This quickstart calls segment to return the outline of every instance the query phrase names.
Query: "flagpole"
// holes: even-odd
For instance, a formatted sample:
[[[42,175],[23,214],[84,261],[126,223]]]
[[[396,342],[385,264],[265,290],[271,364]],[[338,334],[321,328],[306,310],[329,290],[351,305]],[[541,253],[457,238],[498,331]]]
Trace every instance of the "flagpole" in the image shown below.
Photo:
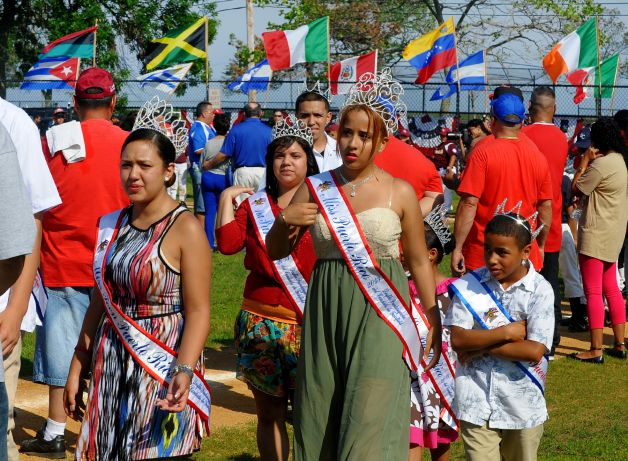
[[[375,54],[375,64],[374,71],[375,69],[375,74],[377,74],[378,64],[378,50],[376,47]]]
[[[488,77],[487,63],[486,56],[486,49],[483,50],[484,56],[484,60],[485,80],[485,89],[484,93],[485,97],[485,114],[488,113],[488,88],[489,84]]]
[[[272,80],[272,71],[271,74],[269,77],[269,79],[266,91],[265,92],[264,99],[264,103],[263,107],[267,107],[268,105],[269,95],[271,82]]]
[[[619,74],[620,64],[620,55],[618,55],[617,64],[615,73],[615,77],[613,85],[613,87],[610,104],[610,116],[612,116],[613,115],[615,91]],[[601,81],[601,76],[600,79]]]
[[[456,77],[457,81],[458,93],[460,93],[461,89],[460,83],[459,72],[459,64],[457,52],[457,46],[456,29],[454,25],[453,36],[454,34],[454,47],[456,58]]]
[[[596,14],[596,30],[597,52],[598,57],[597,60],[597,64],[599,80],[598,84],[599,98],[596,98],[596,100],[599,99],[599,109],[598,116],[602,115],[601,114],[602,106],[602,87],[601,80],[602,82],[601,67],[600,45],[599,26],[599,18]]]
[[[331,60],[330,32],[330,18],[331,17],[327,16],[327,35],[328,53],[327,66],[328,84],[330,88],[331,86],[331,75],[330,70],[331,64],[330,62]]]
[[[205,15],[205,32],[204,36],[205,44],[205,51],[206,55],[205,64],[205,82],[206,86],[207,98],[209,101],[209,64],[208,41],[208,19]]]
[[[94,32],[94,39],[93,54],[92,67],[96,67],[96,58],[97,38],[97,34],[98,20],[96,17],[95,21],[95,25],[96,29]]]
[[[457,52],[457,45],[456,30],[455,25],[453,30],[454,40],[454,46],[456,61],[456,73],[457,87],[456,110],[456,114],[460,119],[460,99],[461,87],[459,73],[459,62]]]

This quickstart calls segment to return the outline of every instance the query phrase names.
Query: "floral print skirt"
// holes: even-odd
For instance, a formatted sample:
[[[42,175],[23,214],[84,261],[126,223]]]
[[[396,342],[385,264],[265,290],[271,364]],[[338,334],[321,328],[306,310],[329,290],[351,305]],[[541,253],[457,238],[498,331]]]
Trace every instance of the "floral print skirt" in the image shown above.
[[[267,394],[278,397],[286,397],[291,390],[296,389],[296,375],[297,363],[300,350],[301,327],[295,324],[285,323],[269,319],[240,309],[235,325],[235,339],[237,351],[237,365],[236,376],[250,386]]]

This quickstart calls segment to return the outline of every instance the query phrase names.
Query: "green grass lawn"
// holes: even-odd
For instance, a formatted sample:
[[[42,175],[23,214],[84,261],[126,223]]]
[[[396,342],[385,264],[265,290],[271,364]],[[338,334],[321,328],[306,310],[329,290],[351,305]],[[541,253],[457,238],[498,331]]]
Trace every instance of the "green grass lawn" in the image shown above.
[[[628,391],[628,363],[607,357],[605,365],[599,366],[591,365],[565,360],[558,360],[550,364],[546,395],[550,414],[539,452],[539,460],[563,461],[572,460],[619,461],[628,460],[628,420],[627,413]],[[212,292],[212,329],[206,346],[217,349],[232,344],[234,320],[240,305],[246,272],[243,267],[244,252],[228,257],[214,253],[213,263],[214,269]],[[241,461],[258,460],[255,438],[255,425],[251,423],[237,427],[217,429],[204,441],[202,451],[194,456],[194,460],[228,461]],[[33,334],[24,337],[23,360],[23,375],[30,376],[32,368]],[[452,446],[452,460],[463,460],[464,456],[461,442]],[[447,258],[440,264],[443,272],[448,273],[449,259]]]

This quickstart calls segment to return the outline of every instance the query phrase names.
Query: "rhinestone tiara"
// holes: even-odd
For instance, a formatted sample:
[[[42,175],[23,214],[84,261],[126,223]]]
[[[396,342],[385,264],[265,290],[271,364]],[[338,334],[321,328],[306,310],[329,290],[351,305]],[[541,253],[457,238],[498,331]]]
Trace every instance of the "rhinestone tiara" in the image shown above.
[[[137,115],[133,126],[133,130],[144,128],[152,129],[161,133],[167,137],[173,144],[177,155],[184,153],[187,148],[189,139],[185,121],[181,117],[179,113],[174,111],[172,106],[157,96],[155,96],[144,103]]]
[[[507,198],[505,198],[497,207],[493,216],[502,215],[506,216],[521,225],[530,233],[532,242],[536,238],[543,228],[544,224],[539,225],[534,231],[532,229],[537,225],[538,211],[526,218],[520,215],[521,205],[522,207],[522,201],[518,201],[513,208],[508,211],[506,209]]]
[[[358,105],[366,105],[381,117],[385,124],[389,135],[397,131],[399,120],[407,120],[407,109],[401,98],[404,92],[402,85],[393,79],[390,68],[384,68],[379,72],[374,74],[369,72],[362,74],[359,79],[350,89],[347,95],[343,106],[342,111],[351,106]]]
[[[300,89],[300,94],[308,92],[314,93],[318,94],[324,98],[325,98],[329,105],[330,103],[331,105],[332,97],[329,87],[327,89],[323,89],[320,81],[315,81],[312,86],[308,86],[307,80],[304,81]]]
[[[274,140],[278,138],[289,136],[298,137],[306,141],[311,146],[313,146],[313,136],[311,130],[302,121],[297,119],[294,115],[289,114],[276,124],[275,124],[272,130],[272,139]]]
[[[430,213],[424,218],[424,223],[430,227],[433,230],[441,244],[444,251],[445,245],[452,240],[452,235],[446,223],[446,218],[447,210],[443,204],[441,204],[432,209]]]

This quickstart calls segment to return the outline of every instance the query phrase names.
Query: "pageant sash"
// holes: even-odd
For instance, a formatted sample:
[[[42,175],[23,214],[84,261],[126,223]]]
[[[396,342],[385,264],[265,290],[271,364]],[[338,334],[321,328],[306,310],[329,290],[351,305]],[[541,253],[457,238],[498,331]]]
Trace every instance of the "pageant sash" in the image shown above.
[[[32,290],[32,297],[34,301],[36,310],[36,320],[35,318],[36,325],[40,326],[43,325],[43,321],[44,319],[48,301],[48,295],[41,276],[39,268],[37,271]]]
[[[435,391],[439,396],[441,400],[441,405],[444,409],[446,413],[440,416],[442,420],[454,430],[458,430],[458,420],[452,406],[455,395],[455,365],[451,364],[445,351],[443,351],[439,360],[434,367],[427,371],[424,370],[423,364],[419,367],[418,374],[425,373],[429,379],[428,381],[422,381],[422,385],[433,387]],[[415,321],[420,338],[422,350],[425,350],[430,326],[429,322],[420,306],[412,297],[411,301],[412,315]]]
[[[491,290],[480,278],[476,271],[473,271],[454,282],[450,286],[453,292],[472,315],[476,322],[483,328],[489,330],[508,324],[514,321],[508,312],[501,303],[494,295]],[[539,363],[514,361],[514,362],[544,394],[546,377],[548,368],[548,359],[544,356]]]
[[[417,329],[410,310],[396,288],[379,267],[367,241],[345,196],[331,172],[325,172],[305,179],[306,183],[319,208],[342,255],[362,292],[377,313],[395,333],[403,343],[404,349],[403,357],[410,370],[417,371],[421,360],[421,343]]]
[[[307,294],[308,285],[297,265],[292,255],[288,256],[279,260],[271,261],[274,270],[286,292],[297,307],[299,317],[302,318]],[[275,220],[275,217],[272,210],[267,193],[263,189],[248,198],[253,217],[253,222],[258,240],[266,253],[266,248],[265,239]]]
[[[106,266],[108,253],[126,216],[126,209],[122,209],[104,216],[100,218],[96,251],[94,257],[94,277],[103,298],[107,314],[118,336],[127,350],[146,372],[163,385],[167,386],[171,380],[170,371],[176,362],[177,352],[171,349],[138,325],[135,321],[126,315],[113,301],[108,287],[104,279],[104,271]],[[211,406],[210,390],[200,371],[196,368],[192,379],[187,403],[197,412],[208,431]]]

